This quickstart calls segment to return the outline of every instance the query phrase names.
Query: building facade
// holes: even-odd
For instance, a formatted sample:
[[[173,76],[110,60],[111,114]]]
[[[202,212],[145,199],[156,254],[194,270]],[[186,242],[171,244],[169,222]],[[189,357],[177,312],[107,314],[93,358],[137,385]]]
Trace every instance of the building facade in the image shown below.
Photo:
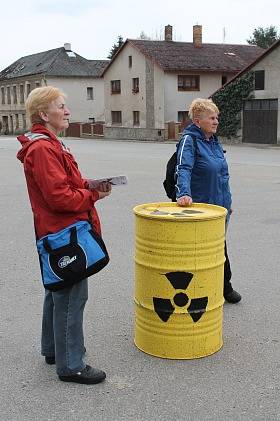
[[[193,43],[188,43],[172,41],[172,28],[169,24],[165,29],[165,41],[137,40],[127,40],[103,72],[104,82],[105,110],[105,124],[104,135],[109,138],[155,140],[163,140],[166,136],[166,125],[170,122],[183,122],[188,120],[188,109],[192,100],[198,97],[207,97],[233,77],[251,61],[257,57],[263,50],[254,46],[244,45],[202,44],[202,26],[196,25],[193,29]]]
[[[26,119],[25,108],[24,104],[30,92],[35,88],[41,86],[55,86],[62,90],[67,96],[67,103],[71,112],[70,122],[85,122],[104,121],[104,83],[101,74],[109,62],[106,60],[88,60],[80,56],[71,50],[71,44],[65,44],[63,47],[35,54],[21,58],[7,68],[0,72],[0,134],[15,134],[20,133],[28,128],[29,124]]]
[[[225,88],[248,72],[253,72],[254,80],[253,90],[249,98],[243,101],[243,108],[241,114],[241,128],[239,132],[239,137],[243,143],[280,144],[280,109],[279,105],[280,93],[279,75],[280,73],[280,40],[274,43],[271,47],[266,50],[255,60],[254,60],[228,83]]]

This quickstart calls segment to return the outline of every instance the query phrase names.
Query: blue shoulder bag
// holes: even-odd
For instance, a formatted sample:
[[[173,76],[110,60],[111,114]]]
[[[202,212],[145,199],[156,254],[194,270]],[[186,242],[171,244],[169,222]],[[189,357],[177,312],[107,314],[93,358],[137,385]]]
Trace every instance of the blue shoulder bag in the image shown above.
[[[37,248],[39,256],[42,278],[44,287],[49,290],[54,291],[66,288],[98,272],[108,264],[109,258],[105,245],[102,239],[93,229],[88,221],[79,221],[56,233],[47,235],[37,241]]]

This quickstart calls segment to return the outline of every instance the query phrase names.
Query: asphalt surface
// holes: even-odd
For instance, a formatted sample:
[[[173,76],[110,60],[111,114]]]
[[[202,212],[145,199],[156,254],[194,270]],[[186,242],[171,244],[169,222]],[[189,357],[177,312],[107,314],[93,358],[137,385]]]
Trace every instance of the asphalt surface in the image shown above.
[[[134,219],[132,209],[136,204],[166,200],[162,185],[166,162],[174,148],[172,144],[90,140],[66,140],[76,157],[84,176],[95,178],[126,173],[129,179],[128,186],[115,187],[111,196],[98,203],[97,207],[102,220],[103,233],[112,261],[103,271],[90,279],[90,296],[85,315],[85,332],[88,363],[107,371],[107,380],[102,384],[90,386],[59,382],[53,366],[47,366],[40,354],[40,330],[43,293],[34,241],[32,216],[26,190],[22,167],[15,157],[18,146],[15,138],[0,137],[0,204],[1,218],[0,253],[1,259],[0,274],[0,421],[46,421],[83,420],[114,421],[125,420],[144,421],[148,420],[247,421],[280,421],[279,279],[280,274],[280,148],[264,146],[225,146],[230,169],[234,211],[228,233],[228,246],[233,272],[233,285],[242,294],[243,300],[237,305],[225,304],[224,309],[224,346],[220,351],[209,357],[186,361],[166,360],[150,356],[139,351],[133,343],[134,231]]]

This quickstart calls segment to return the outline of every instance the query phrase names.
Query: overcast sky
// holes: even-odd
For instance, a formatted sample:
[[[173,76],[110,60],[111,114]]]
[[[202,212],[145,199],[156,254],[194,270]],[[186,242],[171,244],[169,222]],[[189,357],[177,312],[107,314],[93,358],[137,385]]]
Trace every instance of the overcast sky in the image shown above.
[[[202,0],[198,1],[176,0],[25,0],[1,0],[0,50],[0,71],[21,57],[63,46],[66,42],[71,44],[73,51],[88,59],[106,59],[111,47],[117,40],[118,34],[125,38],[138,38],[142,30],[151,38],[157,38],[163,35],[165,25],[169,24],[173,26],[174,40],[192,42],[192,27],[196,24],[203,25],[203,42],[216,43],[223,43],[225,33],[225,43],[246,44],[246,40],[251,36],[255,28],[274,25],[280,33],[280,0]]]

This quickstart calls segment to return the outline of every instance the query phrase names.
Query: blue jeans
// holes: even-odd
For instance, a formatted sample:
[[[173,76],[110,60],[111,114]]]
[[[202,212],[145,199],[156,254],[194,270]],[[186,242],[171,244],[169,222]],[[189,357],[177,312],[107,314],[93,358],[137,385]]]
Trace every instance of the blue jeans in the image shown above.
[[[86,365],[84,361],[84,353],[83,314],[85,305],[88,298],[88,282],[86,278],[69,288],[54,292],[46,290],[44,299],[42,325],[41,352],[43,356],[55,356],[57,375],[72,375],[84,369]]]

